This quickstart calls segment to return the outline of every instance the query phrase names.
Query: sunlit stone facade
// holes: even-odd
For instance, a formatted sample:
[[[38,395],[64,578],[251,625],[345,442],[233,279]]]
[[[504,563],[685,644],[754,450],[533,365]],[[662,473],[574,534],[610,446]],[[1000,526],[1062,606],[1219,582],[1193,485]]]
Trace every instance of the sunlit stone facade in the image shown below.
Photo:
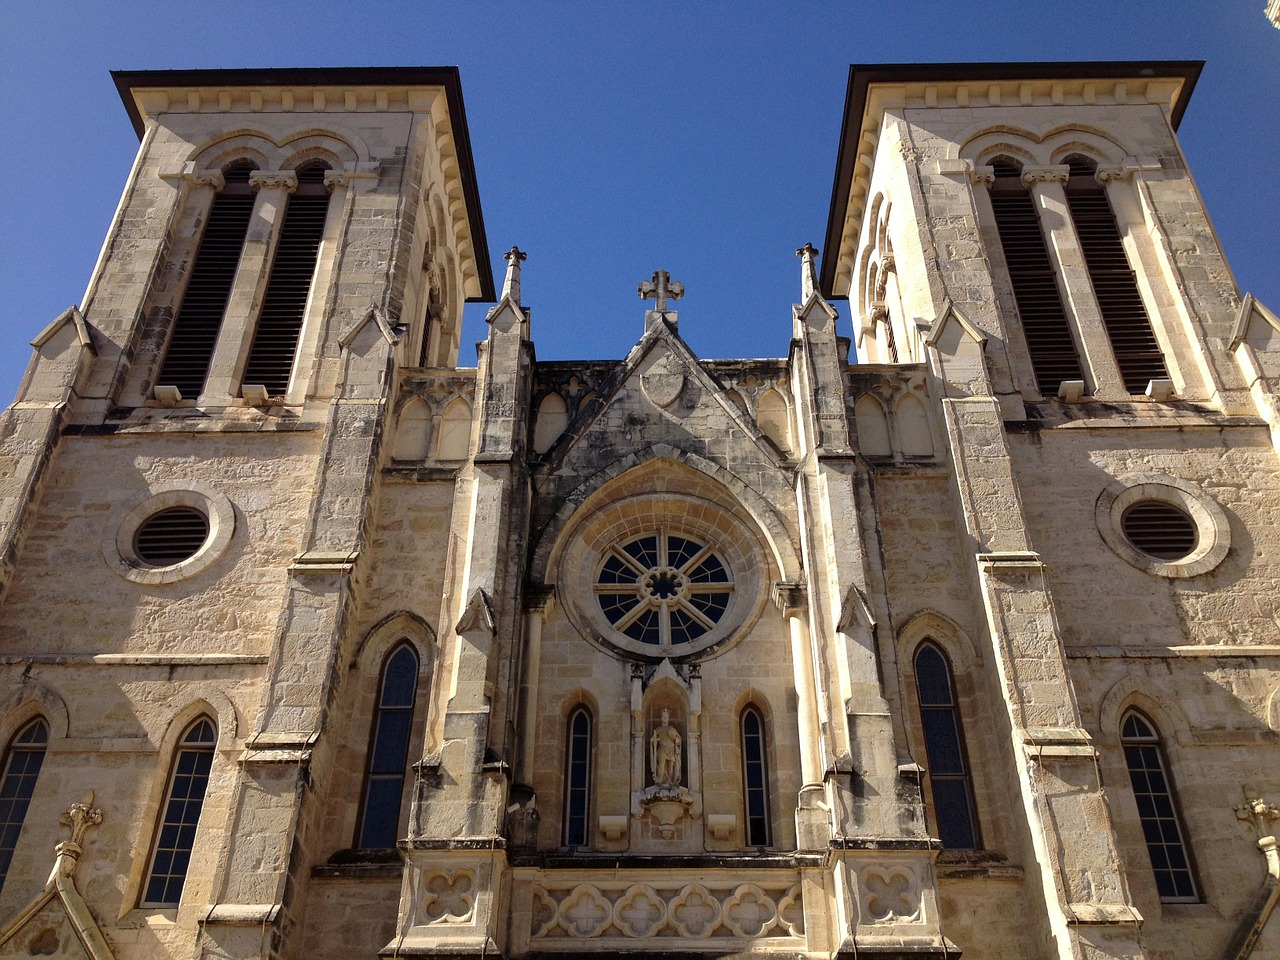
[[[515,248],[495,291],[456,70],[440,68],[157,72],[116,75],[142,148],[85,299],[37,335],[29,372],[0,429],[0,675],[0,955],[94,958],[641,957],[1280,958],[1275,831],[1280,777],[1280,319],[1235,286],[1174,136],[1200,67],[1182,62],[854,67],[824,250],[798,249],[796,308],[776,320],[785,359],[701,361],[678,334],[679,284],[661,270],[642,286],[634,349],[619,361],[537,359]],[[476,369],[457,366],[462,302],[494,302]],[[833,299],[849,298],[855,328],[840,329]]]

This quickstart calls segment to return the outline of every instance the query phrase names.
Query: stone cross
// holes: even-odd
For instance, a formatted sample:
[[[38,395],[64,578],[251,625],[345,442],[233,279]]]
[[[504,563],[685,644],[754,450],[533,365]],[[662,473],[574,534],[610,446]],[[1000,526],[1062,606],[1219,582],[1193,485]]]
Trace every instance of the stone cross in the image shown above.
[[[668,298],[675,300],[681,299],[685,291],[683,284],[677,281],[671,282],[667,271],[659,270],[654,272],[650,281],[641,282],[638,286],[638,295],[644,299],[655,299],[655,312],[662,313],[666,311]]]
[[[520,263],[527,259],[527,254],[514,245],[504,256],[508,264],[507,271],[502,292],[502,298],[510,297],[513,303],[521,305],[521,297],[520,274],[521,270]]]

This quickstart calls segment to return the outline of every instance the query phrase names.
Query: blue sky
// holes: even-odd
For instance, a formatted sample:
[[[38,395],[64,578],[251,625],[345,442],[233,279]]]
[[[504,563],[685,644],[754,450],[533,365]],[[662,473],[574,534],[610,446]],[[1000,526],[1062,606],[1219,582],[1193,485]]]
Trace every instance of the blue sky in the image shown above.
[[[1179,132],[1239,286],[1280,309],[1280,34],[1263,17],[1264,0],[1075,0],[1071,3],[1003,2],[713,2],[363,3],[112,2],[7,0],[0,18],[0,133],[7,148],[0,197],[0,401],[12,397],[29,355],[28,340],[83,294],[138,145],[107,71],[114,69],[459,64],[488,236],[495,264],[514,242],[527,251],[523,299],[533,310],[533,334],[540,359],[621,357],[642,332],[643,310],[635,285],[661,266],[686,285],[680,331],[702,357],[785,356],[800,279],[795,247],[823,242],[849,63],[982,60],[1201,59],[1209,61]],[[462,360],[471,363],[486,307],[468,306]],[[853,334],[845,304],[843,333]]]

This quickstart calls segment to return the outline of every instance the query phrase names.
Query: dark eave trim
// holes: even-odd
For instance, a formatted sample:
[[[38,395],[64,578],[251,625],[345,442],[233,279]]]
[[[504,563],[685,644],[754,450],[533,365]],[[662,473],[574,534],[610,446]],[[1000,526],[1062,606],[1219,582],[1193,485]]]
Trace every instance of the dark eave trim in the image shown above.
[[[136,134],[142,139],[144,123],[133,93],[135,89],[166,87],[326,86],[436,86],[444,88],[453,131],[481,294],[466,300],[474,302],[495,302],[496,294],[461,86],[460,73],[456,66],[438,67],[272,68],[127,71],[112,71],[111,74]]]
[[[851,65],[819,280],[821,292],[827,299],[848,299],[832,293],[843,226],[869,87],[873,84],[887,84],[1064,79],[1181,78],[1184,82],[1171,114],[1172,127],[1177,129],[1204,65],[1200,60],[1171,61],[1111,61],[1021,62]]]

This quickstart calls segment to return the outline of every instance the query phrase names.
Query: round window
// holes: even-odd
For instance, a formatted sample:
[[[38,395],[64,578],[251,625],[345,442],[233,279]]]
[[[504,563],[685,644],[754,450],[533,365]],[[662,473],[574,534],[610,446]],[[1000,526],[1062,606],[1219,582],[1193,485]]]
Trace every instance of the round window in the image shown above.
[[[203,545],[208,536],[210,528],[208,517],[201,511],[192,507],[180,506],[161,510],[151,515],[140,524],[134,536],[134,552],[138,559],[150,567],[167,567],[183,562],[196,554]]]
[[[1095,505],[1095,523],[1104,542],[1121,558],[1136,568],[1153,575],[1172,578],[1188,578],[1202,575],[1214,569],[1227,557],[1231,542],[1229,521],[1223,508],[1198,485],[1169,475],[1141,474],[1114,479],[1100,494]]]
[[[1195,550],[1198,538],[1196,524],[1188,514],[1173,504],[1162,500],[1144,500],[1133,504],[1123,511],[1121,519],[1121,530],[1135,548],[1151,557],[1164,561],[1176,561],[1188,556]]]
[[[672,646],[694,642],[716,627],[727,611],[734,584],[730,571],[724,560],[710,547],[691,538],[660,530],[613,546],[605,552],[596,578],[595,593],[601,612],[614,629],[636,642],[654,646]]]

